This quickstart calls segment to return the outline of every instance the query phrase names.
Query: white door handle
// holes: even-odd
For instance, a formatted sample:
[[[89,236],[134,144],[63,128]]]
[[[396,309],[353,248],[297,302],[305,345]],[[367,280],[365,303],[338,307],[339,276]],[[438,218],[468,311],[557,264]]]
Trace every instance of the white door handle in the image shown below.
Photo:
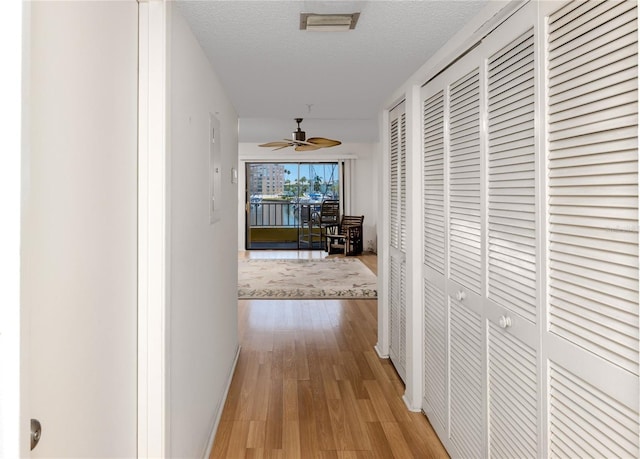
[[[465,292],[461,290],[456,293],[456,298],[458,301],[462,301],[466,298],[466,294]]]
[[[508,328],[508,327],[512,326],[512,320],[510,317],[506,316],[501,316],[499,320],[499,326],[504,329]]]

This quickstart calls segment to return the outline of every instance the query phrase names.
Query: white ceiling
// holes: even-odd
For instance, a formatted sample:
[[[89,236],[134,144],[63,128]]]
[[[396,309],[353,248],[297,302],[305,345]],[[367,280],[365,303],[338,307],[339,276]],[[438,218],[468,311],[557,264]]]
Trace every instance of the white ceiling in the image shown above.
[[[302,129],[310,136],[332,137],[347,142],[372,142],[378,139],[377,120],[379,111],[385,100],[486,4],[487,0],[461,0],[327,1],[179,0],[179,8],[187,20],[227,91],[240,117],[240,142],[266,142],[288,137],[296,125],[292,118],[303,117]],[[309,32],[299,30],[299,17],[301,12],[326,13],[361,13],[356,29],[348,32]]]

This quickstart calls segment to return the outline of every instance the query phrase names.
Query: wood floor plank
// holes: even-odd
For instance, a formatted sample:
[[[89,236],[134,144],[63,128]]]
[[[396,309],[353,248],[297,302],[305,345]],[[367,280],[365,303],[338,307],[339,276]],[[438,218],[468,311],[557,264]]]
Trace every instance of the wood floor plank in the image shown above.
[[[393,452],[380,422],[368,422],[366,425],[370,440],[372,444],[372,451],[377,459],[386,459],[393,458]]]
[[[428,459],[444,459],[448,457],[439,439],[431,426],[421,413],[411,413],[412,420],[409,422],[400,422],[399,426],[403,433],[412,452],[414,457],[418,457]]]
[[[233,425],[233,421],[221,420],[219,423],[213,447],[210,456],[211,459],[225,458],[228,450],[230,437],[231,437],[231,432]]]
[[[246,452],[250,421],[233,421],[233,423],[229,440],[229,444],[227,450],[227,457],[240,458],[244,458]]]
[[[299,421],[284,421],[283,438],[283,449],[286,457],[295,458],[301,458],[300,431]]]
[[[379,421],[383,421],[392,422],[396,420],[389,406],[387,399],[378,382],[379,381],[365,381],[364,384],[369,394],[369,398],[371,401],[378,420]]]
[[[265,457],[265,453],[264,448],[247,448],[245,452],[245,459],[262,459]]]
[[[269,396],[269,401],[265,433],[265,450],[275,449],[279,450],[282,449],[283,427],[284,420],[283,407],[283,381],[272,381]]]
[[[293,379],[285,379],[283,382],[284,415],[284,421],[294,421],[299,420],[299,415],[298,413],[299,409],[298,400],[298,381]]]
[[[448,457],[427,419],[422,414],[409,412],[401,399],[405,388],[388,358],[380,359],[374,349],[377,339],[377,300],[240,300],[238,304],[238,335],[240,339],[241,351],[221,417],[210,458],[341,459],[389,459],[394,457],[427,459]],[[319,252],[266,252],[242,253],[238,257],[323,257]],[[376,255],[367,255],[360,259],[376,273],[377,267]]]
[[[367,399],[358,399],[357,402],[358,413],[362,420],[366,422],[373,422],[377,421],[377,417],[375,411],[371,402],[371,400]]]
[[[266,421],[250,421],[246,447],[253,449],[263,449],[265,443]]]
[[[348,426],[348,430],[352,436],[352,440],[356,450],[371,450],[371,445],[369,441],[368,434],[363,419],[360,418],[358,408],[356,396],[354,389],[350,381],[339,381],[340,392],[345,414],[345,421]]]
[[[319,447],[322,450],[337,450],[336,443],[332,425],[329,404],[329,399],[321,396],[313,397],[313,409],[316,431]],[[311,381],[312,393],[315,393],[314,386],[318,384],[318,383],[315,379]]]
[[[344,407],[341,400],[329,400],[328,403],[332,430],[334,434],[335,444],[336,450],[343,450],[354,449],[354,446],[351,440],[349,431],[348,431],[345,419]]]
[[[401,459],[413,457],[413,454],[397,422],[382,422],[381,425],[394,456],[397,459]]]
[[[252,402],[251,420],[261,420],[266,421],[268,412],[269,399],[269,395],[271,384],[271,363],[270,359],[265,359],[263,364],[259,365],[258,373],[254,391],[251,397]]]
[[[316,420],[314,418],[309,420],[299,420],[299,434],[302,456],[317,457],[320,450],[320,444],[318,440]]]

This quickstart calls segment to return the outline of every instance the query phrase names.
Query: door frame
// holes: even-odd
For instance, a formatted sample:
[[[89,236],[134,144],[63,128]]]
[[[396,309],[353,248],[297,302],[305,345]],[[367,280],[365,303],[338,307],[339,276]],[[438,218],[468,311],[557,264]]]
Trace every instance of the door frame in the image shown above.
[[[20,273],[21,190],[24,180],[22,176],[22,161],[27,161],[25,128],[27,111],[22,94],[28,84],[23,66],[28,64],[22,56],[28,56],[28,30],[29,4],[15,1],[5,4],[0,19],[0,39],[4,64],[4,73],[0,87],[0,122],[6,128],[0,142],[3,151],[10,152],[0,159],[0,203],[3,210],[3,222],[0,240],[0,271],[4,280],[0,295],[0,349],[0,439],[0,457],[28,457],[28,409],[26,367],[24,363],[28,354],[25,338],[27,334],[29,311],[20,308]],[[14,45],[22,42],[22,46]]]
[[[138,438],[137,457],[166,457],[170,451],[168,387],[170,368],[168,356],[170,279],[170,238],[168,189],[170,185],[168,166],[170,155],[167,127],[170,121],[168,106],[169,97],[168,64],[170,60],[170,27],[171,3],[162,0],[139,2],[139,87],[138,202]]]
[[[347,168],[347,160],[341,160],[337,159],[329,160],[320,160],[316,161],[309,159],[304,160],[303,159],[285,161],[284,160],[264,161],[244,161],[244,185],[243,189],[244,193],[244,220],[241,226],[244,230],[244,245],[243,250],[261,250],[263,249],[250,248],[250,235],[251,231],[250,222],[250,215],[251,195],[249,175],[250,173],[250,165],[259,164],[268,164],[297,165],[299,174],[301,165],[317,165],[337,164],[337,171],[339,182],[339,190],[340,214],[346,214],[347,202],[346,170],[351,168]],[[279,249],[275,248],[265,250],[301,250],[300,243],[300,228],[298,225],[298,239],[296,248]],[[298,209],[298,217],[300,215]]]
[[[146,457],[165,457],[168,450],[167,379],[169,372],[166,350],[167,341],[168,255],[167,200],[166,191],[168,182],[166,169],[168,153],[166,140],[167,108],[167,71],[170,4],[163,1],[139,2],[139,146],[138,225],[138,456]],[[14,1],[7,3],[0,19],[0,41],[3,45],[5,73],[0,90],[4,103],[0,105],[0,120],[7,129],[0,141],[3,150],[14,153],[3,156],[0,169],[0,200],[4,212],[2,237],[0,241],[0,271],[7,282],[0,294],[0,346],[0,457],[29,457],[30,417],[29,409],[28,350],[29,311],[20,301],[20,244],[22,189],[29,177],[23,177],[22,163],[29,161],[28,128],[28,86],[30,18],[30,4]]]

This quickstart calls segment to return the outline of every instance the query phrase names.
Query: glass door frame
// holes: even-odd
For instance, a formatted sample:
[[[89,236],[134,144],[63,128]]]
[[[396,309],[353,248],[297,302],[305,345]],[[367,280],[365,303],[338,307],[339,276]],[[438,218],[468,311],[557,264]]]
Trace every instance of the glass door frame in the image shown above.
[[[307,190],[300,190],[301,185],[309,187],[313,185],[312,181],[304,181],[300,183],[299,178],[306,178],[300,173],[303,167],[323,166],[332,165],[337,172],[338,187],[337,192],[340,203],[341,215],[344,209],[345,177],[345,165],[344,160],[314,161],[303,160],[285,161],[246,161],[245,166],[245,245],[245,250],[322,250],[322,244],[310,247],[301,245],[301,227],[300,223],[301,199]],[[282,165],[287,172],[287,166],[293,166],[297,167],[296,182],[296,194],[297,200],[294,205],[297,232],[296,233],[296,241],[290,241],[290,246],[284,246],[284,242],[279,248],[276,241],[269,247],[269,242],[265,242],[263,246],[257,247],[256,242],[252,241],[252,227],[251,223],[252,209],[261,206],[264,213],[261,199],[254,195],[252,188],[251,170],[254,165]],[[320,206],[322,199],[313,203],[316,208]],[[277,216],[279,211],[274,209],[270,209],[268,213],[273,214],[275,210]],[[323,199],[327,194],[327,189],[320,195]],[[280,215],[280,221],[288,219],[284,215]],[[311,192],[317,200],[316,194],[318,190]],[[314,181],[318,184],[323,182]],[[293,226],[286,226],[292,229]],[[324,181],[325,177],[321,177]],[[271,205],[272,203],[264,203]],[[256,217],[258,213],[256,209]]]

